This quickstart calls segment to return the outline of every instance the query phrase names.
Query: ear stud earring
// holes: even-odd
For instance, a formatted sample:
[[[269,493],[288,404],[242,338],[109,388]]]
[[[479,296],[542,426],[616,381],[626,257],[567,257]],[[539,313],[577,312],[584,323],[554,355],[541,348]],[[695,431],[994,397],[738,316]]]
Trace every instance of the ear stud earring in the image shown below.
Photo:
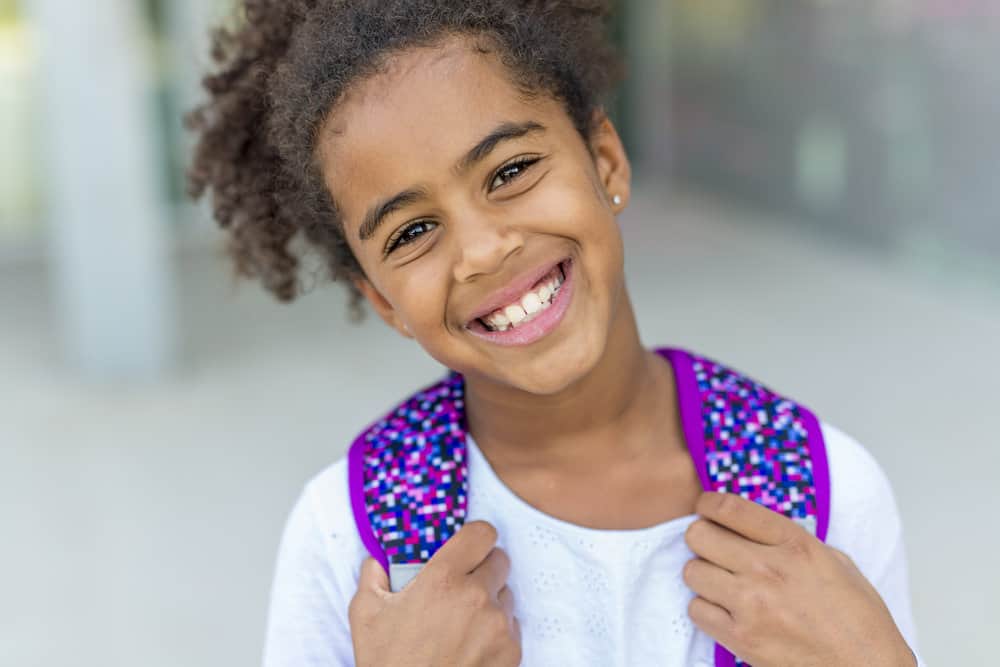
[[[612,200],[613,204],[617,206],[621,205],[622,201],[622,197],[620,195],[616,194],[612,197]]]

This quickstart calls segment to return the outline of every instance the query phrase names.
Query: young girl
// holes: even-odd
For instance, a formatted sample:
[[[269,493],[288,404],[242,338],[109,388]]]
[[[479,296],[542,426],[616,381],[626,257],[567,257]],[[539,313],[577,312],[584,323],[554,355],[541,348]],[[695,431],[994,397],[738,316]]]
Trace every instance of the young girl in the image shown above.
[[[901,526],[889,484],[869,454],[849,437],[742,377],[680,350],[649,350],[640,341],[623,271],[623,246],[616,218],[630,202],[630,164],[602,104],[619,71],[605,31],[610,2],[598,0],[245,0],[241,25],[214,35],[217,72],[204,79],[210,98],[190,119],[201,138],[190,174],[195,196],[211,191],[216,218],[229,231],[238,268],[287,302],[296,296],[299,239],[323,253],[333,277],[351,290],[356,311],[365,301],[386,323],[454,372],[440,385],[416,396],[359,436],[348,458],[335,463],[309,482],[286,524],[272,596],[264,664],[278,666],[583,665],[735,665],[733,654],[753,665],[915,665]],[[773,462],[774,479],[739,480],[765,490],[746,501],[727,480],[727,439],[745,431],[750,441],[777,440],[763,413],[742,411],[739,425],[717,412],[692,428],[690,390],[710,372],[765,398],[799,423],[798,450],[813,458],[797,468]],[[798,522],[762,506],[796,474],[807,477],[805,507],[829,506]],[[386,387],[387,408],[403,396],[398,388]],[[440,541],[425,549],[424,532]],[[405,496],[404,514],[392,513]]]

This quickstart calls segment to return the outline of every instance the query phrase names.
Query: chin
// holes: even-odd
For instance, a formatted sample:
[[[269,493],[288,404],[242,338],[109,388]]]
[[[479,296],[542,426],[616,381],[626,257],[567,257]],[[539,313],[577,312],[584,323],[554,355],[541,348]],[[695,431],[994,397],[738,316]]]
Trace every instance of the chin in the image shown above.
[[[606,341],[598,341],[595,336],[583,340],[573,339],[562,342],[555,348],[544,353],[533,355],[515,367],[506,366],[499,371],[504,375],[501,381],[522,391],[537,395],[555,395],[567,389],[591,372],[597,365],[600,360]]]

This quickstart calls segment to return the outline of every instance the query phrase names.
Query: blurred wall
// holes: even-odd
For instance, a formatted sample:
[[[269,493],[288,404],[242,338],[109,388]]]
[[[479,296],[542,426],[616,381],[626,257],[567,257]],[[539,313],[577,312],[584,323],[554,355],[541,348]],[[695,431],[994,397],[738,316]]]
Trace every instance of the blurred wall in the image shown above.
[[[631,4],[636,27],[631,60],[641,75],[630,81],[647,110],[633,115],[642,128],[635,131],[657,147],[643,152],[645,167],[785,213],[821,230],[849,237],[863,244],[904,252],[934,252],[934,247],[1000,259],[1000,192],[994,185],[1000,171],[1000,134],[996,130],[1000,99],[1000,4],[989,0],[844,1],[801,0],[660,0]],[[670,68],[650,66],[662,62],[665,51]]]
[[[1000,5],[990,0],[893,0],[830,2],[826,0],[635,0],[623,3],[615,31],[628,52],[631,76],[616,102],[616,115],[642,174],[685,181],[795,216],[804,225],[845,236],[872,247],[919,254],[928,262],[943,253],[994,259],[1000,255],[1000,196],[992,185],[1000,168],[1000,133],[994,131],[1000,101]],[[43,216],[51,197],[36,148],[46,131],[41,119],[39,34],[22,1],[0,0],[0,209],[0,259],[44,243]],[[159,176],[176,233],[205,224],[204,212],[192,211],[184,199],[182,172],[187,142],[179,115],[197,99],[197,78],[207,61],[205,25],[228,14],[234,0],[131,0],[142,15],[140,45],[147,60],[156,143],[163,166]]]
[[[227,13],[232,0],[0,0],[0,363],[5,413],[0,420],[0,495],[0,522],[15,534],[1,557],[0,664],[105,665],[247,664],[258,652],[273,554],[284,515],[303,480],[339,455],[348,433],[387,400],[383,384],[420,386],[436,368],[373,321],[360,330],[344,324],[342,296],[322,291],[290,309],[271,303],[252,283],[234,291],[207,214],[184,203],[181,171],[188,146],[178,114],[197,98],[197,76],[206,64],[206,25]],[[649,341],[692,344],[802,391],[871,446],[890,473],[913,536],[914,590],[927,658],[983,656],[997,582],[988,562],[997,542],[980,513],[996,484],[996,448],[992,446],[1000,304],[1000,193],[992,186],[1000,165],[995,119],[1000,116],[1000,13],[996,1],[633,0],[616,26],[632,70],[616,111],[637,166],[637,198],[623,226],[630,241],[630,279]],[[80,98],[97,120],[60,144],[47,87],[54,70],[76,63],[48,59],[42,13],[111,11],[125,9],[86,36],[132,68],[116,89],[145,153],[110,186],[124,187],[141,173],[146,200],[132,219],[150,225],[144,248],[171,261],[137,263],[180,291],[178,322],[168,317],[169,299],[141,304],[154,334],[143,336],[119,304],[141,283],[119,277],[85,296],[75,291],[69,249],[59,250],[60,225],[83,219],[76,231],[107,232],[104,216],[114,214],[99,197],[83,217],[57,215],[68,183],[101,176],[91,163],[70,171],[46,167],[63,146],[113,133],[93,99]],[[155,343],[159,328],[178,326],[181,353],[161,375],[142,387],[121,380],[97,388],[53,350],[73,346],[72,311],[111,334],[92,336],[106,365],[130,346]],[[127,244],[111,253],[92,252],[76,270],[120,271]],[[962,448],[974,469],[940,479],[941,447]],[[782,291],[778,315],[746,295],[767,294],[777,285]],[[343,392],[344,377],[371,377],[362,391]],[[960,283],[993,290],[985,298],[957,288]],[[894,273],[890,260],[902,258],[914,272]],[[375,342],[379,359],[355,351]],[[693,200],[679,193],[689,186],[702,190]],[[856,374],[870,371],[860,392]]]

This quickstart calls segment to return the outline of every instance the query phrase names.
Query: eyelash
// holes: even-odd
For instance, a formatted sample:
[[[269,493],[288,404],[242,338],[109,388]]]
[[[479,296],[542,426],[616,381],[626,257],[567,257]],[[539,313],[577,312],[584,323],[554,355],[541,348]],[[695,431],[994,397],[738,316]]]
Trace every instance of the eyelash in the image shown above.
[[[493,175],[490,181],[490,187],[505,171],[512,169],[517,168],[521,170],[515,176],[496,187],[500,187],[511,179],[521,175],[529,168],[542,159],[537,156],[526,156],[517,159],[500,167]],[[492,187],[491,191],[497,189]]]
[[[536,156],[519,158],[502,166],[493,174],[489,183],[491,187],[501,175],[510,170],[519,169],[515,174],[499,185],[491,189],[492,191],[519,177],[528,169],[543,158]],[[421,225],[426,226],[431,225],[437,227],[437,223],[430,220],[417,220],[401,229],[388,240],[387,245],[386,255],[390,254],[402,245],[409,244],[412,240],[401,242],[410,230]]]

